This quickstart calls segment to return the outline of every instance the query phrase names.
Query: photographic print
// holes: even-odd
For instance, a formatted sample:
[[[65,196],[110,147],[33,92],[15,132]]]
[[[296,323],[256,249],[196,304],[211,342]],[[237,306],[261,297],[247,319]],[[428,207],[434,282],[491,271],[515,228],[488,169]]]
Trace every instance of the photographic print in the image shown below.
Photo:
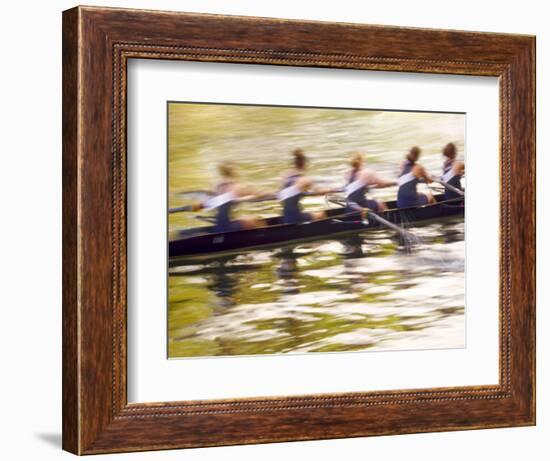
[[[172,101],[167,103],[168,143],[168,358],[174,358],[461,348],[465,347],[465,229],[464,225],[465,181],[465,113],[398,111],[374,109],[272,106]]]
[[[536,237],[535,36],[431,29],[79,6],[63,12],[63,374],[63,449],[76,454],[110,453],[535,425],[536,419]]]

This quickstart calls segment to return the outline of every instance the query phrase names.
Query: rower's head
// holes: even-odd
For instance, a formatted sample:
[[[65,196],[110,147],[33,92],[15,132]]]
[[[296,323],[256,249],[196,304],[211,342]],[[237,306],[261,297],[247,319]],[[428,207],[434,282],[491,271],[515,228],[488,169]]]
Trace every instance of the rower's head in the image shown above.
[[[447,158],[452,160],[456,157],[457,153],[455,144],[451,142],[446,145],[443,149],[442,154]]]
[[[353,169],[354,170],[360,170],[364,162],[363,155],[360,153],[354,153],[352,157],[350,163],[350,164]]]
[[[227,179],[233,179],[237,176],[235,166],[230,162],[225,162],[218,164],[217,168],[219,173],[222,178]]]
[[[307,158],[303,150],[301,149],[296,149],[292,151],[294,167],[298,170],[305,170],[307,162]]]
[[[419,158],[421,153],[421,149],[417,146],[413,146],[410,150],[406,157],[408,161],[412,163],[416,163],[417,162]]]

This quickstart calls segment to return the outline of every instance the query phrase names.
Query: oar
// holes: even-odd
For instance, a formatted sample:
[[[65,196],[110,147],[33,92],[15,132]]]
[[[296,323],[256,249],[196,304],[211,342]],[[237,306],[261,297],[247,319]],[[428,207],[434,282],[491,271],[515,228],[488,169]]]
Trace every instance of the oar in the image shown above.
[[[203,207],[199,204],[196,204],[192,205],[187,205],[169,209],[168,211],[170,214],[173,213],[183,212],[196,211],[202,208]]]
[[[383,218],[367,207],[367,217],[373,219],[379,223],[398,232],[406,241],[413,241],[416,237],[415,235],[407,231],[401,227]]]
[[[249,198],[247,195],[236,200],[242,202],[250,202],[254,203],[268,201],[274,201],[279,199],[277,194],[271,194],[269,195]],[[319,196],[323,196],[328,194],[324,191],[322,192],[304,192],[302,196],[308,197]],[[331,193],[339,193],[345,190],[339,188],[331,190]]]
[[[404,238],[406,242],[413,241],[416,239],[416,236],[410,232],[407,231],[401,227],[387,220],[376,213],[369,208],[364,208],[367,212],[367,217],[371,218],[376,221],[380,224],[396,231]],[[345,203],[334,200],[330,200],[334,203],[340,204],[341,206],[345,206]]]
[[[448,183],[441,180],[435,179],[432,180],[432,181],[441,185],[447,189],[461,196],[464,196],[464,191],[455,187]]]
[[[199,200],[205,197],[210,197],[214,195],[215,195],[214,192],[207,190],[192,190],[190,191],[183,191],[178,193],[177,195],[182,198],[186,198],[190,199],[195,198]]]
[[[247,196],[239,198],[235,201],[242,202],[249,202],[253,203],[278,200],[277,194],[272,194],[261,197],[249,197]],[[168,212],[173,213],[183,212],[196,211],[204,207],[200,204],[193,205],[187,205],[179,207],[169,209]],[[326,195],[326,192],[306,192],[303,196],[315,196]],[[343,191],[343,189],[336,189],[332,192],[339,192]],[[192,193],[200,192],[198,191],[193,191]]]

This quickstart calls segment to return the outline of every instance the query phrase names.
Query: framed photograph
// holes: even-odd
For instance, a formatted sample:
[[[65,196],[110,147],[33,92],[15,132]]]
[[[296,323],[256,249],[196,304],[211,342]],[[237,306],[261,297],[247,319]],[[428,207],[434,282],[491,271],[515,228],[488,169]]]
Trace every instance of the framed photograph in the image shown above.
[[[63,13],[63,448],[77,454],[86,454],[533,425],[535,417],[535,38],[531,36],[88,7],[76,7]]]

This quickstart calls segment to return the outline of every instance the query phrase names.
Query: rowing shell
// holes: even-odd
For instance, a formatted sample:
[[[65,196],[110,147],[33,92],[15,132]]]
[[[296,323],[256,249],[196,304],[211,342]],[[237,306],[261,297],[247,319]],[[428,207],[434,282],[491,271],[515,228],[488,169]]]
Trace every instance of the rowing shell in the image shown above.
[[[202,227],[180,232],[180,237],[169,242],[169,254],[170,266],[181,260],[196,259],[201,259],[253,249],[280,245],[296,241],[323,238],[336,234],[361,231],[382,227],[377,221],[371,220],[367,223],[362,221],[358,212],[347,212],[344,207],[326,210],[327,218],[319,221],[290,224],[284,224],[281,217],[266,219],[267,226],[259,228],[220,233],[213,232],[213,226]],[[405,223],[409,225],[417,222],[437,219],[452,216],[464,216],[464,201],[463,197],[448,200],[444,200],[444,194],[435,195],[436,203],[415,207],[397,209],[395,200],[386,202],[388,210],[377,214],[391,222],[397,224]]]

